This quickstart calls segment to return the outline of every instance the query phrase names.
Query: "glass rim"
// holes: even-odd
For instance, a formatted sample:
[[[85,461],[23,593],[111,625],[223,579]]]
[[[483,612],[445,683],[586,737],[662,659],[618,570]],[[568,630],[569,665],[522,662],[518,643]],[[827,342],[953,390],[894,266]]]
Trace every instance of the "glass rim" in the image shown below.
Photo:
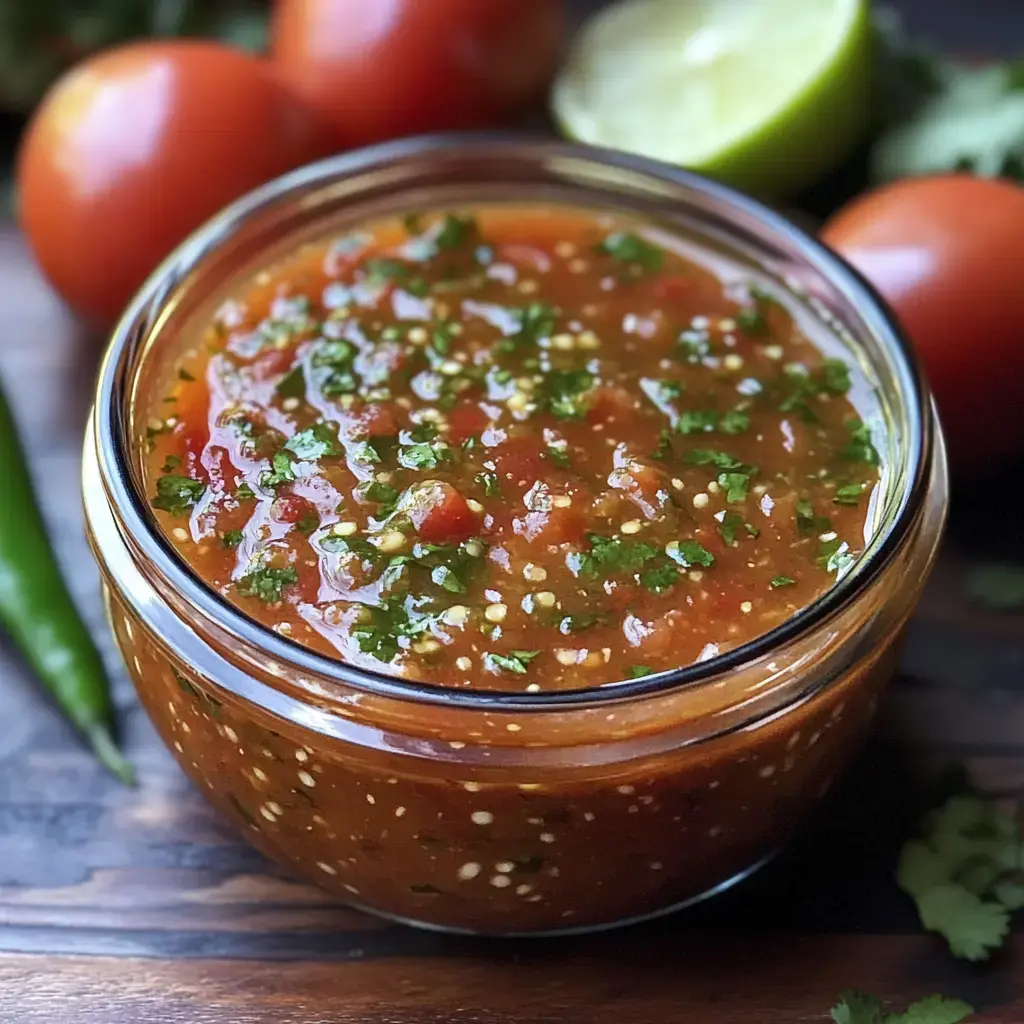
[[[834,617],[866,591],[901,547],[924,504],[934,450],[934,417],[928,388],[916,356],[881,296],[857,271],[817,239],[759,201],[694,172],[625,153],[535,136],[500,131],[419,136],[367,147],[306,165],[253,190],[217,213],[176,248],[147,279],[115,326],[100,366],[93,412],[100,477],[122,530],[129,534],[172,591],[239,643],[258,650],[286,668],[370,695],[417,703],[490,711],[544,712],[594,707],[666,694],[707,683],[780,650]],[[500,161],[502,149],[539,159],[567,158],[626,171],[652,183],[675,186],[741,211],[770,237],[783,238],[802,260],[855,305],[862,324],[893,358],[907,403],[908,443],[899,448],[907,468],[895,511],[885,528],[873,535],[853,571],[778,626],[737,647],[707,659],[639,678],[553,692],[528,693],[505,690],[465,690],[393,676],[316,652],[252,619],[197,575],[163,535],[132,476],[125,413],[125,387],[132,344],[148,336],[177,283],[248,222],[284,199],[376,167],[428,154],[433,150],[450,154],[455,150]]]

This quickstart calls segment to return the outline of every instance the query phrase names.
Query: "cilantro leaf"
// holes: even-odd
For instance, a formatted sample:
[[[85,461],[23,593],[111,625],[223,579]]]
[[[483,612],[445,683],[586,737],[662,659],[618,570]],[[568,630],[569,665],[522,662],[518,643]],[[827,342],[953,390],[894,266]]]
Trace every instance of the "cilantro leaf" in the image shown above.
[[[792,585],[794,585],[796,581],[790,577],[784,575],[774,576],[770,582],[770,586],[772,589],[776,589]]]
[[[335,431],[325,423],[321,422],[296,434],[285,443],[284,447],[295,454],[300,460],[309,461],[314,461],[326,456],[338,454],[337,435]]]
[[[742,468],[743,464],[733,456],[721,451],[706,449],[695,449],[687,454],[686,461],[694,465],[712,465],[723,470],[738,470]]]
[[[676,423],[676,431],[685,435],[696,433],[710,432],[716,429],[719,423],[718,413],[708,410],[688,410],[681,413]]]
[[[638,664],[630,666],[629,673],[629,678],[634,679],[641,678],[654,673],[653,669],[647,666]]]
[[[720,535],[727,545],[731,546],[735,545],[738,531],[744,524],[743,518],[739,513],[732,511],[727,511],[720,521],[717,528]]]
[[[221,538],[222,546],[226,548],[235,548],[241,543],[244,538],[243,531],[236,529],[227,531],[223,533]]]
[[[1000,611],[1013,610],[1024,608],[1024,566],[1004,564],[982,564],[972,568],[968,574],[966,582],[966,594],[970,601],[987,608]]]
[[[832,1018],[835,1024],[885,1024],[884,1010],[881,1002],[874,996],[856,991],[850,990],[842,993],[839,1002],[831,1011]]]
[[[379,257],[367,260],[365,267],[366,273],[373,283],[378,284],[406,279],[411,276],[412,272],[411,266],[398,259],[387,257]]]
[[[723,432],[729,434],[738,434],[746,431],[750,425],[750,415],[745,411],[736,409],[728,412],[722,417],[719,423],[719,429]]]
[[[720,474],[718,478],[718,484],[726,490],[726,501],[731,504],[744,501],[747,497],[751,476],[747,473],[730,472]]]
[[[284,586],[298,583],[298,574],[293,565],[281,568],[263,567],[253,570],[235,583],[237,593],[242,596],[256,597],[265,603],[272,604],[281,601]]]
[[[619,262],[638,266],[644,270],[653,272],[661,269],[663,261],[662,250],[637,235],[625,232],[616,232],[609,235],[596,247],[598,252],[609,255]]]
[[[551,445],[545,448],[545,456],[555,465],[560,468],[569,468],[571,465],[571,460],[565,448]]]
[[[298,364],[277,383],[275,393],[284,398],[305,398],[306,388],[302,364]]]
[[[274,489],[281,485],[295,481],[294,467],[288,454],[282,451],[274,454],[272,458],[272,469],[262,472],[259,479],[260,486],[269,489]]]
[[[839,453],[840,457],[847,460],[862,462],[869,465],[878,465],[880,461],[879,454],[873,443],[870,427],[858,419],[853,419],[846,424],[850,432],[850,439],[846,446]]]
[[[710,567],[714,561],[714,555],[697,542],[692,540],[684,540],[671,543],[666,547],[666,554],[685,568],[690,568],[695,566]]]
[[[768,334],[768,322],[763,312],[756,308],[744,308],[736,313],[734,318],[738,327],[746,334],[762,336]]]
[[[953,954],[971,961],[987,960],[993,949],[1000,948],[1009,931],[1009,915],[1007,910],[998,903],[985,901],[958,884],[947,884],[931,887],[916,898],[923,926],[928,930],[936,932],[946,939]]]
[[[460,248],[469,240],[478,234],[478,226],[475,218],[470,215],[461,216],[449,213],[445,217],[440,229],[434,239],[434,243],[438,250],[451,250]]]
[[[488,471],[482,471],[475,476],[474,481],[482,486],[486,497],[494,497],[500,495],[500,483],[496,473]]]
[[[680,577],[679,569],[670,563],[665,563],[640,573],[639,578],[642,585],[653,593],[660,594],[668,590],[678,582]]]
[[[959,1024],[975,1012],[973,1007],[964,1001],[933,994],[910,1005],[905,1013],[892,1015],[885,1024]]]
[[[165,475],[158,478],[156,482],[157,495],[152,499],[152,505],[156,508],[176,516],[184,515],[198,502],[205,492],[206,486],[203,482],[179,475]]]
[[[582,419],[586,411],[586,405],[583,397],[594,385],[595,377],[587,371],[550,370],[546,376],[544,383],[549,410],[559,419]]]
[[[538,651],[515,650],[508,655],[485,652],[484,661],[489,670],[493,672],[507,671],[519,674],[526,674],[528,664],[542,652]]]
[[[833,497],[833,503],[846,506],[856,506],[867,487],[867,483],[855,483],[853,484],[843,485],[837,488]]]
[[[546,303],[536,302],[512,311],[518,321],[516,331],[502,342],[499,347],[502,351],[511,352],[520,344],[537,343],[540,339],[550,337],[555,331],[556,319],[552,307]]]
[[[647,562],[657,557],[659,553],[657,549],[643,542],[604,537],[597,534],[587,534],[591,545],[590,551],[579,555],[579,571],[580,575],[617,574],[632,574],[638,572]]]
[[[400,465],[409,469],[433,469],[443,462],[451,460],[451,452],[447,445],[440,443],[416,443],[400,449],[398,459]]]
[[[651,453],[651,457],[659,461],[666,461],[672,456],[671,434],[668,429],[662,428],[659,433],[659,439],[658,444],[654,451]]]

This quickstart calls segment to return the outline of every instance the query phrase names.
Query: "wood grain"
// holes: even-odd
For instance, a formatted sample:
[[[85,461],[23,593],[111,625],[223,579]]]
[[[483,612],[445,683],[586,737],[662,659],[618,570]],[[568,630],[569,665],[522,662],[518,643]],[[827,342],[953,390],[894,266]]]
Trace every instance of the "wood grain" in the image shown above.
[[[985,1010],[979,1021],[1012,1024],[1024,1021],[1024,936],[993,964],[981,969],[954,962],[935,940],[921,933],[912,909],[891,878],[896,852],[930,794],[931,780],[949,765],[965,764],[980,785],[1016,801],[1024,794],[1024,616],[991,615],[965,605],[963,578],[977,551],[1024,552],[1024,524],[1011,504],[1003,518],[979,503],[957,506],[949,544],[912,628],[901,672],[884,704],[876,737],[838,792],[791,850],[750,884],[709,906],[641,928],[574,941],[476,942],[411,931],[368,918],[285,876],[242,842],[192,790],[155,737],[116,661],[97,600],[96,573],[85,546],[78,493],[79,444],[101,340],[84,334],[54,300],[30,263],[23,244],[11,227],[0,227],[1,375],[22,431],[49,527],[73,592],[108,657],[127,749],[139,770],[140,786],[128,792],[106,778],[41,695],[14,652],[0,643],[0,1024],[289,1024],[614,1022],[618,1024],[784,1024],[825,1019],[841,988],[859,986],[902,1003],[936,990],[963,996]]]

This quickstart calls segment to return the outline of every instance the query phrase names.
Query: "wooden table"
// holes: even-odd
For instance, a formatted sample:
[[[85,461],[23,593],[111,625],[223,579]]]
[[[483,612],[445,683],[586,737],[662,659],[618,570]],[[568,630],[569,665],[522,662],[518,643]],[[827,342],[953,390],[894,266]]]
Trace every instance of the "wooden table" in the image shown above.
[[[964,764],[983,788],[1017,799],[1024,791],[1024,616],[983,614],[968,608],[961,596],[969,536],[998,536],[1000,555],[1024,551],[1019,505],[973,522],[967,508],[954,529],[913,630],[901,673],[887,696],[876,737],[842,788],[794,849],[754,881],[716,903],[656,924],[585,939],[527,942],[453,940],[400,928],[357,914],[277,871],[218,820],[161,747],[117,662],[98,606],[97,578],[83,539],[78,494],[79,446],[99,345],[79,331],[40,281],[15,230],[0,226],[0,368],[41,486],[47,521],[76,596],[108,653],[128,750],[142,782],[131,792],[108,780],[45,701],[11,649],[0,645],[0,1024],[357,1024],[468,1022],[663,1024],[784,1024],[825,1019],[841,988],[860,987],[902,1003],[937,990],[964,997],[985,1010],[978,1020],[1008,1024],[1024,1022],[1024,939],[1016,937],[990,967],[958,964],[917,926],[912,908],[891,879],[896,852],[927,799],[927,779],[945,765]],[[1021,8],[981,0],[1012,18]]]

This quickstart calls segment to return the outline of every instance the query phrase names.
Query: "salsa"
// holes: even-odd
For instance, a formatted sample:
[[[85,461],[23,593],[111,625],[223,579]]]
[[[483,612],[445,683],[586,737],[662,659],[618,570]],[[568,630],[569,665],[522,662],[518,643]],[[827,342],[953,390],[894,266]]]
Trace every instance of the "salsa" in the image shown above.
[[[444,686],[537,692],[599,686],[707,659],[777,627],[850,571],[866,541],[880,457],[852,401],[853,369],[809,331],[781,293],[653,226],[579,208],[498,206],[413,213],[301,248],[236,291],[176,362],[152,408],[145,468],[151,503],[161,528],[198,576],[255,620],[300,644],[353,663]]]

